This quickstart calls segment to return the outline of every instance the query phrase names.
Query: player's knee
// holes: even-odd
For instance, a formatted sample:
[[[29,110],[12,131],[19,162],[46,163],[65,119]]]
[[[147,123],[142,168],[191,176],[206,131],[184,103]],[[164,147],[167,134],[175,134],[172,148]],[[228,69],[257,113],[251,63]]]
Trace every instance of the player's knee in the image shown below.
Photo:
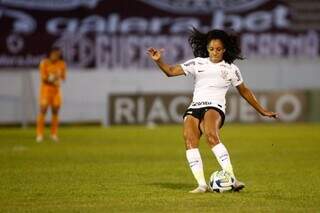
[[[207,141],[209,145],[217,145],[220,141],[219,136],[217,132],[212,130],[208,130],[210,131],[206,131],[205,134]]]
[[[41,106],[40,109],[40,113],[42,114],[46,114],[47,110],[48,107],[46,106]]]
[[[186,146],[188,149],[195,148],[197,148],[198,147],[198,143],[199,139],[196,134],[189,131],[184,131],[184,138]]]
[[[52,109],[52,113],[53,115],[57,115],[59,113],[59,109],[61,108],[58,107],[53,107]]]

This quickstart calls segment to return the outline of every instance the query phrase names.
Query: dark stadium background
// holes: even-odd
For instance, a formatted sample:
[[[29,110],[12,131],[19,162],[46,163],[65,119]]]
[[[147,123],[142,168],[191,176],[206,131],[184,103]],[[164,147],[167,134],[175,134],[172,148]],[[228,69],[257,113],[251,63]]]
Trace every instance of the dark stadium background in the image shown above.
[[[319,68],[319,3],[315,1],[270,1],[266,0],[246,1],[157,1],[150,0],[132,1],[119,0],[115,1],[14,1],[5,0],[1,2],[0,69],[0,124],[24,124],[33,123],[36,116],[39,78],[37,72],[39,61],[53,45],[58,46],[62,49],[69,68],[68,83],[64,85],[64,105],[61,122],[65,123],[80,122],[84,123],[121,124],[170,123],[179,123],[184,109],[189,104],[192,87],[191,79],[181,77],[168,80],[158,71],[146,55],[146,48],[152,46],[165,48],[165,58],[172,63],[182,62],[193,56],[187,42],[188,31],[193,26],[203,30],[214,28],[231,29],[240,34],[243,52],[246,60],[237,62],[248,85],[258,92],[258,99],[270,108],[279,111],[281,120],[286,122],[319,120],[319,81],[320,75]],[[236,96],[231,95],[227,101],[233,103],[228,116],[229,121],[256,122],[261,120],[249,107]],[[150,117],[155,101],[160,102],[160,112]],[[130,107],[131,115],[123,116],[123,110]],[[145,111],[141,118],[137,118],[138,109]]]

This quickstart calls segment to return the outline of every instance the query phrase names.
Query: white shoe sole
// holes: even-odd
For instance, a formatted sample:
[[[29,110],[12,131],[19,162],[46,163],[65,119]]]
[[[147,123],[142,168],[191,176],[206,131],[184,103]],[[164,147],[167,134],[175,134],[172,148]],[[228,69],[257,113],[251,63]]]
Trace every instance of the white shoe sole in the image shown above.
[[[208,190],[207,186],[206,188],[202,188],[198,187],[197,188],[191,191],[189,191],[189,193],[194,194],[206,193]]]

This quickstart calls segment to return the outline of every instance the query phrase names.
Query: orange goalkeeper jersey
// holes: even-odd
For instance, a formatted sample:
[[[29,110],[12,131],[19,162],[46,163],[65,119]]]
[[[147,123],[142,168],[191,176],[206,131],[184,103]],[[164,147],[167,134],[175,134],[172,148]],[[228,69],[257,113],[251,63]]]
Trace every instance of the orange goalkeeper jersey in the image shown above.
[[[61,80],[65,80],[66,74],[66,65],[64,61],[63,60],[59,60],[55,62],[51,62],[51,61],[47,59],[43,59],[40,64],[39,70],[40,68],[40,74],[41,78],[42,86],[46,85],[59,87],[61,83]],[[49,83],[49,81],[52,76],[53,82]]]
[[[48,59],[43,59],[41,62],[39,67],[40,71],[41,84],[40,89],[40,104],[43,105],[55,105],[57,106],[61,105],[62,99],[61,88],[60,90],[61,81],[65,80],[66,76],[66,65],[64,61],[63,60],[59,60],[55,62],[52,62]]]

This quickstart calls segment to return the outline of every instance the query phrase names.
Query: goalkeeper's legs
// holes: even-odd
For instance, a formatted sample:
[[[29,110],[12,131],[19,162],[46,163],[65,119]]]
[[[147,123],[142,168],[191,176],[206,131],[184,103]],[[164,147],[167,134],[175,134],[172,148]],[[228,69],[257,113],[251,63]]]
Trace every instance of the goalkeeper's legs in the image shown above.
[[[58,134],[59,118],[59,113],[60,107],[58,106],[53,106],[52,109],[51,127],[51,139],[56,142],[58,141]]]
[[[37,122],[36,133],[37,137],[36,135],[36,140],[37,142],[41,142],[43,141],[44,129],[45,121],[45,117],[48,107],[48,105],[46,104],[42,104],[41,106],[40,104],[40,109],[39,113],[37,117]]]

